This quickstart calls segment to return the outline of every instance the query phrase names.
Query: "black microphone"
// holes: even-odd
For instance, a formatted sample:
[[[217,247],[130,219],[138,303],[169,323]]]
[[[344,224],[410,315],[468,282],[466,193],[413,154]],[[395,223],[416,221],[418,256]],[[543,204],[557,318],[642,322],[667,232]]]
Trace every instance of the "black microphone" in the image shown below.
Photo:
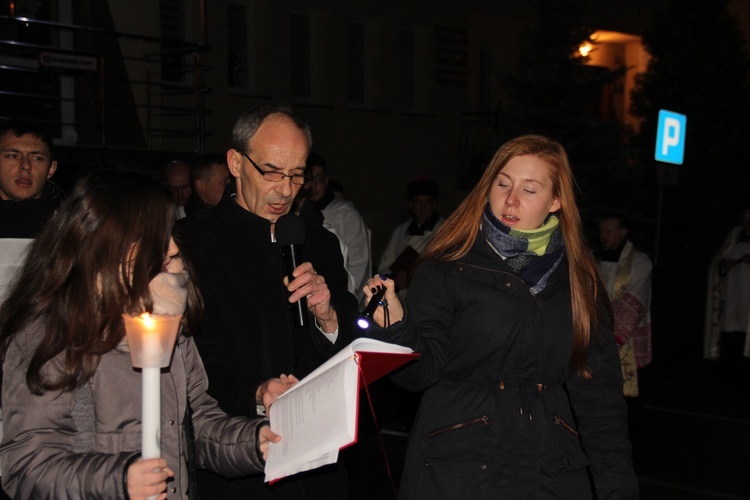
[[[302,219],[295,215],[291,214],[285,214],[276,221],[274,233],[277,242],[282,248],[282,252],[285,268],[285,275],[290,282],[294,279],[293,272],[300,263],[301,259],[299,254],[302,246],[305,240],[305,228]],[[302,297],[296,303],[288,304],[293,314],[295,327],[305,327],[309,324],[308,319],[307,302],[306,297]]]
[[[366,329],[370,326],[373,315],[379,305],[380,302],[383,298],[386,292],[386,287],[379,284],[376,289],[367,305],[356,322],[361,329]]]

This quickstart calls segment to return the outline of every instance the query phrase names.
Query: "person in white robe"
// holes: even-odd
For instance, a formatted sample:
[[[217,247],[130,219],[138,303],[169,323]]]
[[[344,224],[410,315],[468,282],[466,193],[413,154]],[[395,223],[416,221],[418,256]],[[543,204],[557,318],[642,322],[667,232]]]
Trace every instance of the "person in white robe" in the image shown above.
[[[615,337],[619,347],[624,383],[624,396],[635,397],[639,395],[637,370],[649,365],[652,360],[650,302],[651,298],[651,287],[652,265],[650,258],[644,253],[637,250],[627,238],[628,228],[626,218],[619,214],[609,214],[601,217],[599,228],[600,239],[603,249],[598,252],[597,266],[610,298],[615,324]]]
[[[750,209],[746,209],[740,215],[740,224],[731,229],[721,247],[714,257],[709,269],[703,358],[717,360],[721,354],[721,346],[722,332],[730,333],[739,332],[745,336],[742,355],[750,358],[750,329],[748,324],[750,317]]]

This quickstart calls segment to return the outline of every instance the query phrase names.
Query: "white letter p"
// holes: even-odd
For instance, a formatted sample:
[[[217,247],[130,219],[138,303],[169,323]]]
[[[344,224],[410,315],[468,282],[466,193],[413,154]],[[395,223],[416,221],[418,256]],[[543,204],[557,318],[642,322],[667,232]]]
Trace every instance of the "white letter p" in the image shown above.
[[[680,121],[675,118],[667,117],[664,122],[664,126],[662,148],[662,156],[668,156],[668,147],[676,146],[679,144],[680,134]]]

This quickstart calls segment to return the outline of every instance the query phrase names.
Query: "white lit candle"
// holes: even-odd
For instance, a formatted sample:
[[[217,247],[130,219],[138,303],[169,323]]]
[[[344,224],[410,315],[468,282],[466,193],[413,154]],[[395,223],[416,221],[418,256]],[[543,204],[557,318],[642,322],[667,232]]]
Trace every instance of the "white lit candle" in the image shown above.
[[[161,368],[169,365],[181,318],[181,315],[168,315],[144,313],[140,315],[123,315],[133,366],[142,370],[142,459],[157,458],[161,456],[160,439],[160,376]]]

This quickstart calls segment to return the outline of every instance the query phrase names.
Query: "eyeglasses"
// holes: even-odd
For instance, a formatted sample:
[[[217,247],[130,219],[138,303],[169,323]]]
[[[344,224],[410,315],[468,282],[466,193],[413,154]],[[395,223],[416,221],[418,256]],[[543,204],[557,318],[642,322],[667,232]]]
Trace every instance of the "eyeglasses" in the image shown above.
[[[280,182],[286,177],[290,178],[291,183],[298,185],[303,185],[308,182],[311,178],[310,174],[307,173],[303,174],[286,174],[282,172],[270,170],[271,171],[265,171],[258,166],[243,150],[238,150],[255,168],[263,177],[266,180],[272,182]]]

